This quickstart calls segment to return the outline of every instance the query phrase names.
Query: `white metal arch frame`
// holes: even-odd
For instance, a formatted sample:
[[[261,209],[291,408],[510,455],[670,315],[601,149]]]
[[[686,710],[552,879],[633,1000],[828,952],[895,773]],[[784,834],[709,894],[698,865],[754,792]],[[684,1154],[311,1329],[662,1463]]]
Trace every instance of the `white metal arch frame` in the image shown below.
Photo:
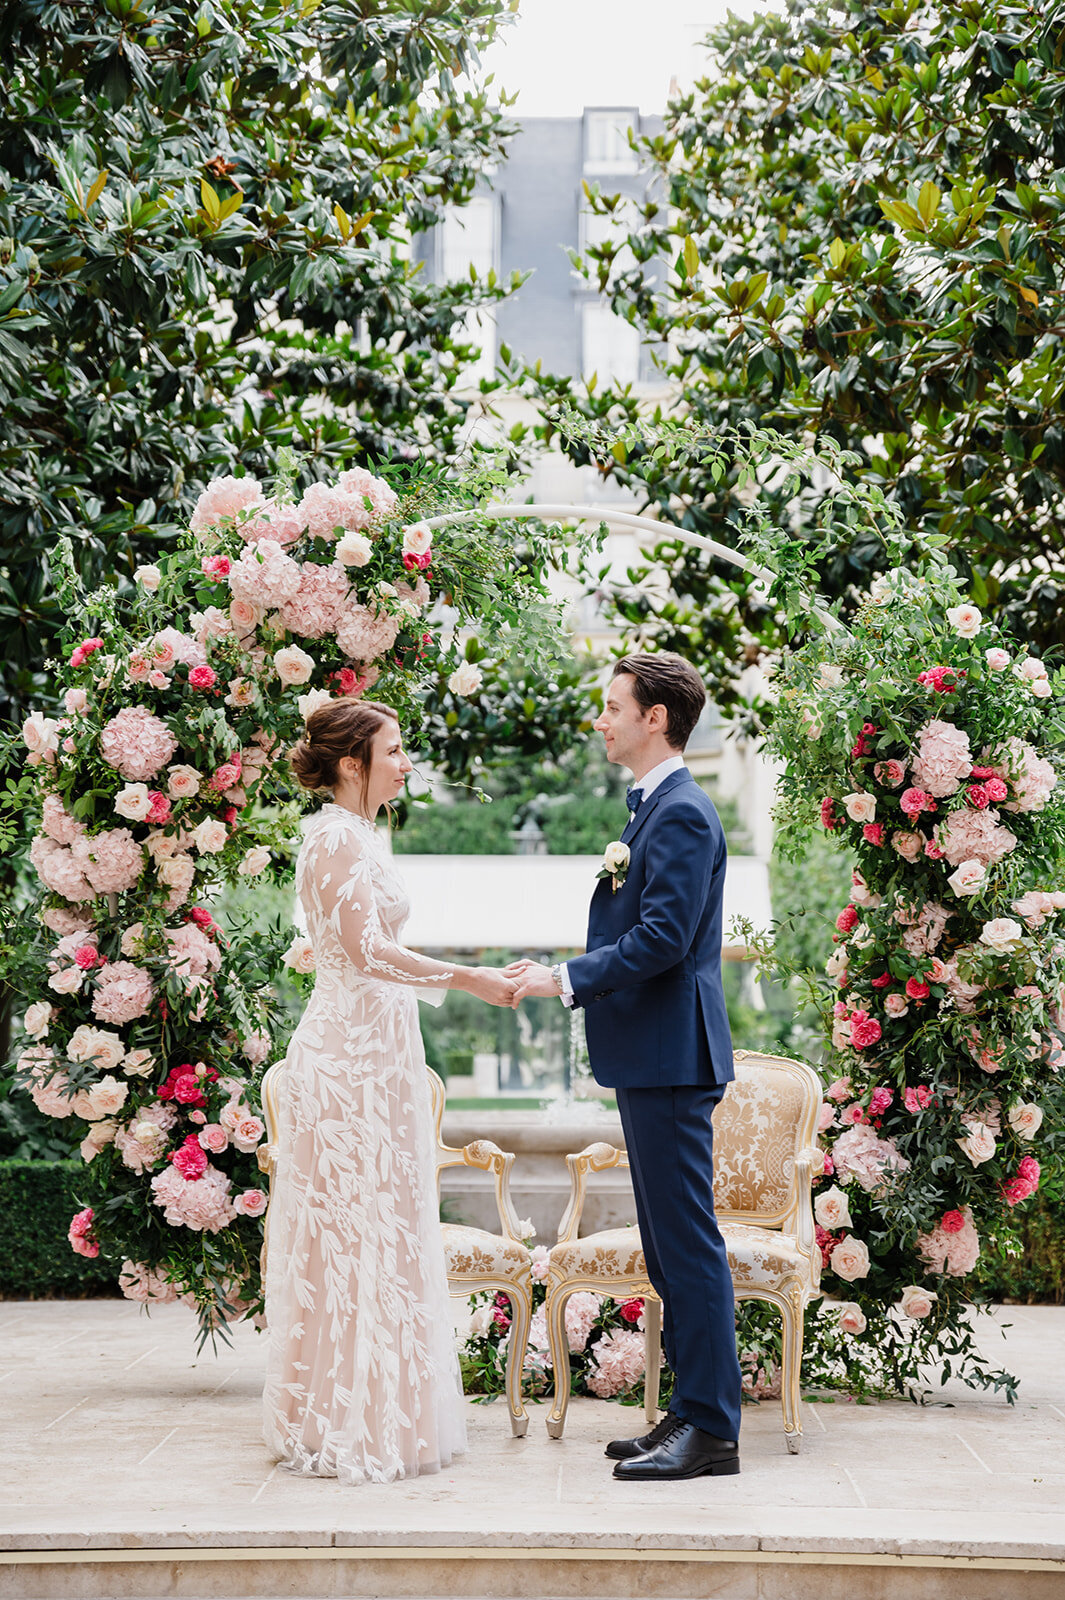
[[[580,504],[492,504],[482,509],[449,513],[426,519],[426,525],[431,529],[486,517],[502,520],[545,520],[608,523],[653,533],[661,541],[676,541],[702,550],[739,568],[768,583],[773,582],[774,574],[745,556],[714,540],[652,517],[608,509],[598,511]],[[816,606],[815,613],[831,631],[842,631],[843,626],[836,617]]]

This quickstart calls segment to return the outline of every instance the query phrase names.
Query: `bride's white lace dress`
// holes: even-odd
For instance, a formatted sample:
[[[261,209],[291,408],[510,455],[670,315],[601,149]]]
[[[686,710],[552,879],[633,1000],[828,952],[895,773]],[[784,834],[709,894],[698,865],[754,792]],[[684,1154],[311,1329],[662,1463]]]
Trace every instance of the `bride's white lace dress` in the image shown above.
[[[266,1442],[283,1466],[302,1473],[334,1477],[348,1483],[383,1482],[438,1470],[465,1448],[464,1412],[436,1200],[432,1118],[417,1008],[418,993],[440,1003],[449,970],[397,943],[410,907],[386,847],[370,822],[334,803],[309,818],[296,869],[296,884],[316,956],[315,989],[288,1049],[281,1093],[279,1148],[269,1210],[266,1282],[268,1349],[264,1405]]]

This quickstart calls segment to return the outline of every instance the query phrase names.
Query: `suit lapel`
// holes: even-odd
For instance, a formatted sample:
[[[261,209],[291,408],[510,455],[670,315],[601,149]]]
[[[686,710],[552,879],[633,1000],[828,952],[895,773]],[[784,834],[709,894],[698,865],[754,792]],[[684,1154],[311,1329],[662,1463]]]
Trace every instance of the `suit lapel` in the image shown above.
[[[631,845],[639,831],[644,825],[662,798],[681,784],[693,782],[690,772],[685,768],[669,775],[655,790],[653,794],[641,804],[636,813],[631,817],[621,837],[621,842]]]

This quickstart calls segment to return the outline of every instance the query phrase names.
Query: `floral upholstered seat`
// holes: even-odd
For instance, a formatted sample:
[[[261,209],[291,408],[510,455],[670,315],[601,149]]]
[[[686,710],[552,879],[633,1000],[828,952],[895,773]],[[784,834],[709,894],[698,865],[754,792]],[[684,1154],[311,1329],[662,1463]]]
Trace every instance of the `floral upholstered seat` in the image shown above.
[[[714,1113],[715,1206],[726,1245],[736,1299],[757,1298],[779,1307],[783,1318],[782,1396],[785,1436],[789,1451],[799,1450],[802,1430],[799,1388],[805,1306],[818,1289],[821,1259],[814,1232],[812,1180],[822,1161],[816,1143],[822,1089],[814,1071],[803,1062],[739,1050],[736,1054],[736,1077]],[[569,1396],[565,1303],[574,1292],[586,1290],[619,1299],[646,1298],[646,1411],[651,1422],[658,1412],[660,1305],[648,1280],[638,1228],[618,1228],[578,1237],[588,1173],[628,1164],[626,1154],[603,1142],[568,1157],[572,1195],[549,1259],[547,1321],[556,1385],[554,1404],[546,1426],[554,1438],[563,1433]]]
[[[449,1285],[453,1294],[469,1294],[490,1289],[504,1293],[510,1301],[512,1316],[506,1374],[506,1394],[513,1435],[522,1437],[528,1429],[528,1416],[521,1398],[521,1383],[532,1311],[531,1253],[522,1241],[509,1189],[514,1156],[486,1140],[473,1141],[461,1150],[442,1144],[441,1128],[445,1102],[444,1083],[432,1069],[428,1069],[435,1131],[437,1184],[442,1168],[461,1165],[494,1173],[501,1234],[455,1224],[442,1224],[441,1229]],[[260,1167],[269,1176],[273,1171],[277,1153],[278,1101],[284,1062],[277,1062],[263,1076],[261,1092],[268,1137],[257,1153]],[[268,1209],[263,1248],[264,1272],[269,1229]]]

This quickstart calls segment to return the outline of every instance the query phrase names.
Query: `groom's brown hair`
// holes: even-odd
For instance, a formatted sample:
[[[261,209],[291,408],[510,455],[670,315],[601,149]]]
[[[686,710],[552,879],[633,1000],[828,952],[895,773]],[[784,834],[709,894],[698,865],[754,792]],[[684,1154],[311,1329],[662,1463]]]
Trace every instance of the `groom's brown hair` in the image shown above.
[[[655,705],[662,705],[667,712],[666,740],[674,749],[683,750],[706,704],[706,688],[694,665],[671,651],[627,655],[615,663],[613,676],[626,675],[631,677],[633,697],[644,713]]]

